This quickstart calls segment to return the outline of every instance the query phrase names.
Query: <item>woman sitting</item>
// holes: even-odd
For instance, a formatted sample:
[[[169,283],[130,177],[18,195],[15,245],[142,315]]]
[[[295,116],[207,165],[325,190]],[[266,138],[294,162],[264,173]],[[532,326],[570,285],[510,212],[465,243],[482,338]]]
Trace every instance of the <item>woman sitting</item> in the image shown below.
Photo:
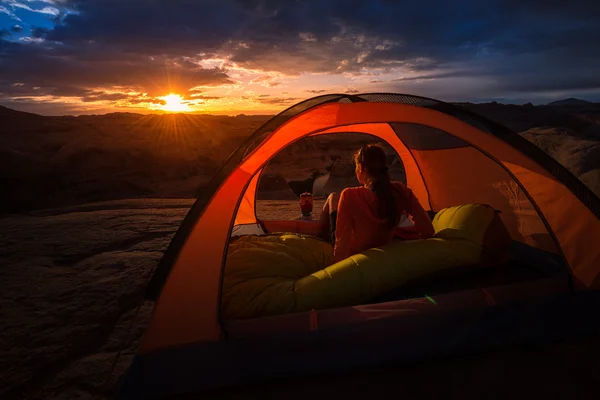
[[[356,177],[363,186],[344,189],[339,196],[334,192],[329,196],[324,206],[320,221],[324,237],[328,235],[334,245],[334,263],[342,260],[354,254],[390,243],[403,217],[409,215],[412,219],[419,238],[425,239],[434,236],[434,230],[431,220],[411,190],[400,182],[392,182],[388,173],[387,158],[384,149],[377,145],[365,145],[354,156]]]

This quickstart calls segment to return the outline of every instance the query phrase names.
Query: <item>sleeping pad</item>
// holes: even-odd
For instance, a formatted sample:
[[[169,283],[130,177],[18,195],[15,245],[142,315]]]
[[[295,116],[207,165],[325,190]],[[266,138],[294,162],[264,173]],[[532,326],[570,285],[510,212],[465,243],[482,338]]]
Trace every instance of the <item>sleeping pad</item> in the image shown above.
[[[489,254],[497,256],[508,252],[510,237],[494,209],[483,204],[471,204],[444,209],[438,212],[433,221],[435,237],[425,240],[396,241],[383,247],[370,249],[334,264],[332,246],[319,238],[293,233],[242,236],[230,242],[227,254],[221,302],[222,317],[226,319],[250,318],[319,309],[358,305],[376,296],[397,288],[412,280],[446,269],[478,264]]]

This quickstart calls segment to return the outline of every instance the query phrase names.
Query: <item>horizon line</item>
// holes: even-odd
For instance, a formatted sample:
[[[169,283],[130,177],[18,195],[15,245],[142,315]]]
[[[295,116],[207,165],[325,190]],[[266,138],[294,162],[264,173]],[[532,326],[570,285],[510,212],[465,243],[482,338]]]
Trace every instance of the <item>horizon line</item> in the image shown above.
[[[290,106],[283,106],[280,111],[269,113],[261,113],[259,109],[255,114],[250,110],[243,112],[227,114],[221,113],[213,113],[198,111],[184,111],[172,112],[160,110],[149,110],[145,113],[144,110],[128,111],[113,111],[101,113],[62,114],[43,114],[29,111],[25,111],[11,107],[14,105],[5,105],[8,103],[0,103],[0,108],[4,108],[15,112],[35,115],[43,117],[69,117],[104,116],[118,114],[126,114],[146,116],[149,115],[197,115],[221,117],[254,116],[273,116],[279,114]],[[584,100],[579,98],[569,97],[545,103],[535,104],[531,102],[520,103],[512,102],[502,102],[502,99],[478,102],[470,101],[446,101],[424,97],[428,99],[455,105],[466,104],[478,105],[493,104],[511,106],[525,106],[530,105],[536,107],[542,107],[568,100],[575,100],[591,104],[600,104],[600,102]],[[317,98],[322,96],[311,97],[310,97],[295,103],[292,106],[307,100]],[[321,95],[324,96],[337,94],[335,93]],[[353,96],[359,96],[362,94],[371,94],[369,93],[362,93]]]

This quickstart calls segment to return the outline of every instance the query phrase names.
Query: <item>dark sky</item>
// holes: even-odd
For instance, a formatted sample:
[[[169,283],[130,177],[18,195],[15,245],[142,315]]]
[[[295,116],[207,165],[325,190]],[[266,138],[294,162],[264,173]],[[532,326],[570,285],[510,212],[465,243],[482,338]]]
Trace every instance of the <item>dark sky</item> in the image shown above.
[[[14,108],[49,114],[159,109],[165,106],[165,95],[176,94],[166,99],[172,107],[216,113],[275,112],[305,98],[328,92],[401,92],[433,97],[448,101],[492,101],[541,104],[569,96],[600,102],[600,1],[519,1],[515,0],[443,1],[415,1],[317,0],[312,1],[228,0],[209,1],[195,0],[0,0],[0,103]]]

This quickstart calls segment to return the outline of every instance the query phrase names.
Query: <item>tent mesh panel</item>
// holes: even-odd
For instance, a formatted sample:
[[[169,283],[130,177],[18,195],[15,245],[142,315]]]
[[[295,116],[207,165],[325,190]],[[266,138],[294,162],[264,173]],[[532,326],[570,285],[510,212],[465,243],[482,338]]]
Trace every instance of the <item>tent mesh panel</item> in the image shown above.
[[[407,104],[415,106],[426,107],[430,107],[441,103],[435,100],[421,97],[400,94],[376,93],[371,94],[361,94],[356,96],[370,102],[381,102],[398,103]]]
[[[242,159],[246,157],[249,154],[273,131],[295,116],[311,108],[325,103],[337,101],[345,97],[342,95],[335,94],[329,95],[320,96],[306,100],[289,108],[272,118],[264,124],[248,139]]]
[[[537,162],[557,179],[570,189],[573,194],[584,204],[588,207],[596,217],[600,219],[600,198],[587,186],[565,167],[534,144],[517,134],[512,133],[501,137],[502,139],[513,147]]]

